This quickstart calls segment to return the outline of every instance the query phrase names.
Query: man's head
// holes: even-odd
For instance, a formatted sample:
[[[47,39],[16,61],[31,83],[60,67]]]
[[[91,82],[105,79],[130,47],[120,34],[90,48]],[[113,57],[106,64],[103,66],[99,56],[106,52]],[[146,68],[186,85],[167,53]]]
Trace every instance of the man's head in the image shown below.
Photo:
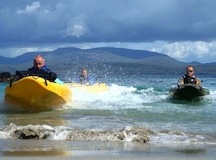
[[[195,71],[193,66],[188,66],[187,65],[186,72],[189,77],[192,77],[194,75]]]
[[[33,66],[34,64],[35,69],[40,70],[44,65],[45,67],[45,62],[44,58],[40,55],[38,55],[34,57]]]

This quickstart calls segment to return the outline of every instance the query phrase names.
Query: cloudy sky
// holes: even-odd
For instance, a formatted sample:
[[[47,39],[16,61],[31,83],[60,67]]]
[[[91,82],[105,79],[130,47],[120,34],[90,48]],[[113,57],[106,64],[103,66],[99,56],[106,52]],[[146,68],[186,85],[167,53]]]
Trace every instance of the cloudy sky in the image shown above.
[[[0,56],[13,57],[29,51],[43,51],[52,50],[61,47],[67,47],[69,46],[82,48],[103,47],[121,47],[135,49],[149,50],[159,52],[165,54],[182,61],[216,62],[216,0],[0,0]]]

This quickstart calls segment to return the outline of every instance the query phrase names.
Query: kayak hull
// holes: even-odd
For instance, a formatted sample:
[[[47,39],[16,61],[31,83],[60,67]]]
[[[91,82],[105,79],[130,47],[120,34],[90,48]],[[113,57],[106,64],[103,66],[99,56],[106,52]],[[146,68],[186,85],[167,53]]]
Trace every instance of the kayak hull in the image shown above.
[[[171,95],[173,99],[186,100],[192,100],[203,97],[204,96],[209,94],[209,91],[208,90],[204,88],[199,85],[193,84],[185,84],[180,86],[177,88],[173,88],[175,89],[170,90],[170,95]]]
[[[34,76],[29,76],[21,79],[13,83],[5,88],[5,96],[4,98],[6,102],[15,106],[18,108],[25,110],[35,111],[39,111],[55,109],[65,104],[70,101],[71,101],[72,94],[70,89],[65,84],[63,85],[58,84],[53,82],[51,82],[40,77]]]

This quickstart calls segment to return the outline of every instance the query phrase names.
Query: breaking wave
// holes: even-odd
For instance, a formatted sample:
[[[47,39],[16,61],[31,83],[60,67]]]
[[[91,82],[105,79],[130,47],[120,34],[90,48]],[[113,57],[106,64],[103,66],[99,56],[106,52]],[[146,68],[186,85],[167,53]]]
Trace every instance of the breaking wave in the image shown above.
[[[14,124],[4,126],[0,131],[1,135],[0,138],[3,139],[13,138],[18,139],[41,139],[58,140],[62,140],[83,141],[110,141],[137,142],[145,143],[149,140],[148,135],[150,131],[145,128],[135,127],[129,127],[121,129],[114,131],[96,130],[92,129],[90,130],[86,130],[72,129],[61,126],[56,127],[52,127],[47,125],[36,125],[18,126]]]
[[[121,109],[142,108],[146,106],[142,104],[151,103],[162,101],[167,99],[168,95],[164,92],[159,92],[154,89],[156,88],[151,87],[143,89],[139,89],[135,87],[131,86],[120,86],[115,84],[111,84],[113,85],[110,85],[108,91],[103,92],[98,94],[94,94],[78,89],[80,88],[72,89],[73,95],[73,102],[66,105],[63,107],[66,109],[76,108],[81,109],[105,109],[112,110]]]
[[[127,142],[146,143],[173,144],[203,144],[216,144],[215,137],[211,135],[206,136],[193,134],[185,133],[181,131],[172,130],[156,131],[149,129],[141,127],[128,127],[122,128],[118,130],[108,130],[84,129],[86,130],[68,128],[62,126],[52,127],[48,125],[36,125],[18,126],[14,124],[9,124],[11,125],[7,125],[0,129],[0,139],[33,139],[46,140],[44,139],[53,140],[79,141],[95,141],[118,142]]]

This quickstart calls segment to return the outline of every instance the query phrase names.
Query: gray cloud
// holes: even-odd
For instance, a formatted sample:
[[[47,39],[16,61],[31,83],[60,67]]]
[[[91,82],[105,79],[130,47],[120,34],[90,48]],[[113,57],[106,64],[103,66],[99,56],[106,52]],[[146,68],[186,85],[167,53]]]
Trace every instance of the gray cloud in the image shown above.
[[[138,0],[134,1],[128,0],[69,0],[18,0],[14,1],[0,0],[0,29],[0,47],[11,46],[15,44],[52,43],[60,43],[71,42],[75,43],[84,42],[151,42],[159,40],[164,41],[208,41],[215,40],[216,36],[215,27],[216,29],[216,1],[208,0],[189,0],[185,1],[179,0]]]

